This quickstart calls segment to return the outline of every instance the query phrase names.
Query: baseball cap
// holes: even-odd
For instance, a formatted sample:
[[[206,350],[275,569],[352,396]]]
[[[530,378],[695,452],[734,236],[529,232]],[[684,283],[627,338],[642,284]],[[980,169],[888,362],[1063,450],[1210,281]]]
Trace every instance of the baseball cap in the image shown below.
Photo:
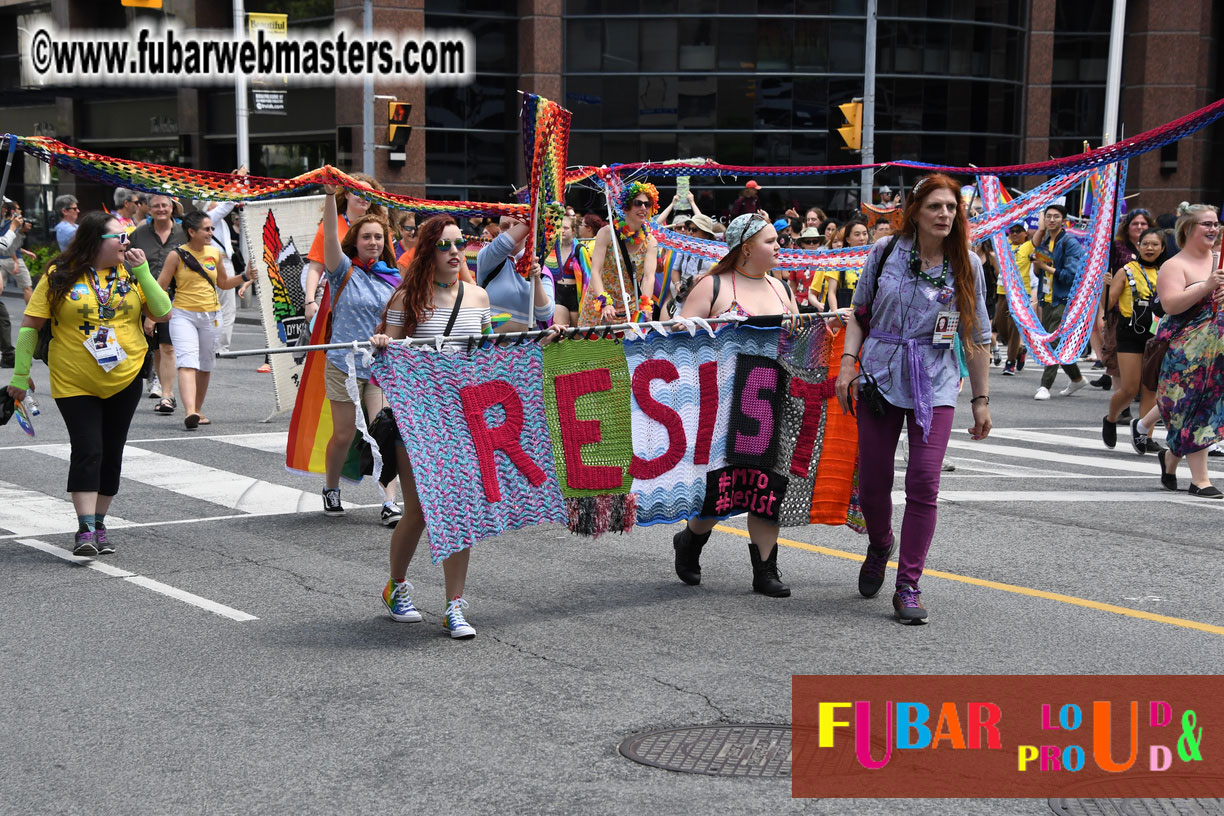
[[[754,180],[749,180],[745,185],[745,187],[753,189],[761,189],[761,186]]]
[[[784,218],[783,219],[779,219],[772,223],[776,231],[780,231],[789,228],[789,221]]]
[[[674,229],[684,226],[689,222],[690,218],[683,215],[679,215],[673,220],[669,226]]]

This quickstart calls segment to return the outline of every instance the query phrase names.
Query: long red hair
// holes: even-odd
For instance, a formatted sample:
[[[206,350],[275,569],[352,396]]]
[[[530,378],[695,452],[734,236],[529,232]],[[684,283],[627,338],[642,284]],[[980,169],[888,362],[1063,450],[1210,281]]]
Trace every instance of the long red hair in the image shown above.
[[[938,190],[946,190],[953,194],[957,203],[957,209],[950,232],[943,242],[943,251],[949,262],[955,283],[957,307],[965,337],[972,337],[976,329],[977,280],[969,258],[970,233],[965,205],[960,193],[961,185],[948,175],[936,173],[919,178],[902,212],[902,227],[898,233],[917,241],[916,217],[929,195]],[[976,352],[977,343],[965,343],[968,355]]]
[[[398,302],[402,302],[401,307],[405,314],[405,335],[409,336],[418,324],[429,319],[433,310],[433,289],[436,246],[446,227],[458,224],[448,215],[435,215],[418,226],[416,249],[407,267],[402,269],[401,282],[391,295],[376,333],[386,333],[386,310]]]
[[[374,223],[379,225],[382,230],[384,238],[384,245],[382,253],[378,259],[382,261],[392,268],[396,267],[396,261],[392,244],[390,224],[385,217],[375,214],[366,214],[353,222],[341,240],[342,251],[351,259],[356,259],[358,254],[356,244],[362,228],[365,224]]]

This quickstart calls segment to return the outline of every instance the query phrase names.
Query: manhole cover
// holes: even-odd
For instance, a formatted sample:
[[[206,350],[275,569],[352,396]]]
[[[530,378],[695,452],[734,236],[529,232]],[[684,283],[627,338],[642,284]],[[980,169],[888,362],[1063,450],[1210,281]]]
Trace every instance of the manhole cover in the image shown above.
[[[756,724],[685,727],[655,731],[626,738],[619,746],[620,754],[642,764],[679,772],[720,776],[789,778],[791,774],[791,753],[792,735],[790,726]]]
[[[1224,799],[1186,799],[1168,798],[1132,799],[1100,799],[1049,799],[1049,805],[1052,811],[1060,816],[1224,816]]]

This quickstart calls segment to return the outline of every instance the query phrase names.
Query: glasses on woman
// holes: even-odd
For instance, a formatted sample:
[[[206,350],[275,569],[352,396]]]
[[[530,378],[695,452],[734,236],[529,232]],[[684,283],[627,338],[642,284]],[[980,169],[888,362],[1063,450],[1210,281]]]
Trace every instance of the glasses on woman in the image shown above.
[[[1210,221],[1206,222],[1199,222],[1198,225],[1208,231],[1213,231],[1218,230],[1221,226],[1220,221]]]
[[[446,240],[440,240],[435,244],[438,250],[446,252],[453,250],[462,251],[465,245],[463,241],[458,239],[448,241]]]
[[[116,238],[121,245],[127,244],[129,240],[129,236],[126,232],[119,233],[110,233],[101,235],[102,239],[112,238]]]
[[[406,226],[403,230],[404,235],[408,237],[414,237],[417,233],[417,228],[414,226]]]
[[[815,247],[820,245],[820,241],[813,239],[803,239],[799,242],[802,246]]]
[[[650,200],[638,200],[636,199],[631,202],[631,208],[638,208],[645,209],[649,208],[650,204]]]

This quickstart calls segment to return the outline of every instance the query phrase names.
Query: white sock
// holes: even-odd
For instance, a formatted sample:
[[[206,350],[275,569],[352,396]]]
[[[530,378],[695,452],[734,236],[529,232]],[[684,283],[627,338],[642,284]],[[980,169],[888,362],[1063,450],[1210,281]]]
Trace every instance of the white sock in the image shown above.
[[[1142,419],[1137,422],[1136,427],[1141,435],[1146,435],[1149,433],[1150,429],[1144,427]]]

